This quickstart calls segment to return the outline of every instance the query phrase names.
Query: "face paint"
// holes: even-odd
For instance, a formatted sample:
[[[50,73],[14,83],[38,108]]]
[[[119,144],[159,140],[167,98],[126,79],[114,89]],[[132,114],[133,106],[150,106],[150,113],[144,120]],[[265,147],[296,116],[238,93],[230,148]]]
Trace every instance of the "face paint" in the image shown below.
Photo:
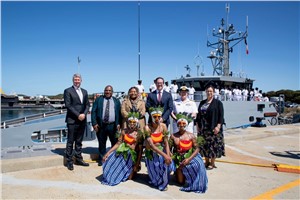
[[[177,121],[177,126],[179,129],[183,128],[185,130],[188,124],[188,123],[186,119],[182,119],[182,118]]]
[[[130,117],[129,119],[128,117],[127,123],[129,128],[132,129],[136,128],[138,125],[138,119],[136,118]]]
[[[156,112],[157,113],[154,113],[151,115],[152,119],[153,122],[158,123],[159,123],[159,122],[161,118],[161,114]]]

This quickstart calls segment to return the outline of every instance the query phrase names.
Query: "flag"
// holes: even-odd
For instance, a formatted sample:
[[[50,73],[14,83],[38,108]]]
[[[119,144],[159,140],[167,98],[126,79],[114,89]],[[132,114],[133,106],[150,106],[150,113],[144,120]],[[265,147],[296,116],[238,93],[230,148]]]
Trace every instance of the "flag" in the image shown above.
[[[79,57],[78,55],[78,65],[81,61]]]
[[[246,50],[246,54],[249,54],[248,46],[246,37],[245,39],[244,42],[245,40]]]

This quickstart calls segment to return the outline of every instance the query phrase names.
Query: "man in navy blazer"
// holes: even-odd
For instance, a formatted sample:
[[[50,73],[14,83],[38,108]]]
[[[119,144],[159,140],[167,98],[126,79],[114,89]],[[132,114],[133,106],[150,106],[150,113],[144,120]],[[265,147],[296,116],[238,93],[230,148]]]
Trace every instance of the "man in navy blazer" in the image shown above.
[[[83,161],[82,152],[82,142],[85,130],[86,130],[87,118],[88,111],[90,106],[88,98],[88,92],[84,89],[80,87],[82,79],[80,74],[73,74],[73,86],[68,88],[64,90],[64,98],[65,106],[67,109],[66,120],[68,131],[66,149],[66,153],[67,167],[69,170],[73,170],[73,156],[75,156],[75,164],[85,166],[89,166],[89,164]],[[75,146],[73,150],[73,148],[75,142]]]
[[[92,108],[91,117],[92,125],[96,133],[98,141],[98,147],[100,155],[99,156],[99,165],[103,165],[101,161],[106,152],[106,146],[107,138],[108,136],[112,147],[116,144],[118,139],[116,135],[117,130],[120,128],[121,121],[121,106],[120,101],[116,98],[112,96],[113,92],[113,88],[110,84],[104,88],[104,96],[97,97],[94,103]],[[109,103],[109,111],[109,115],[107,119],[105,119],[105,111],[107,109],[107,103]]]
[[[161,77],[159,77],[155,79],[156,88],[158,88],[156,90],[148,94],[146,105],[146,109],[150,116],[149,109],[151,107],[156,107],[160,106],[164,108],[164,110],[162,114],[161,123],[164,123],[168,126],[170,123],[169,117],[173,109],[173,101],[172,97],[170,93],[163,90],[164,83],[164,79]],[[149,121],[150,123],[152,119],[149,117]]]

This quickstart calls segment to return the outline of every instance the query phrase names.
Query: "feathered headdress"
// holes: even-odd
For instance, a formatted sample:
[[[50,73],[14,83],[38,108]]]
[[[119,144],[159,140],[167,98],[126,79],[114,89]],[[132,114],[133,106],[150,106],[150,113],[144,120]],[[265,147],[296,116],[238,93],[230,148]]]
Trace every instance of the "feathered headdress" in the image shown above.
[[[158,113],[162,115],[162,114],[164,110],[161,106],[157,106],[159,107],[150,107],[149,110],[151,115],[156,114],[154,113]]]
[[[138,112],[129,112],[128,115],[128,120],[133,119],[138,120],[140,117],[140,113]]]
[[[193,118],[190,116],[192,115],[185,112],[181,113],[176,114],[177,122],[180,121],[184,120],[185,122],[186,120],[186,124],[188,124],[193,121]]]

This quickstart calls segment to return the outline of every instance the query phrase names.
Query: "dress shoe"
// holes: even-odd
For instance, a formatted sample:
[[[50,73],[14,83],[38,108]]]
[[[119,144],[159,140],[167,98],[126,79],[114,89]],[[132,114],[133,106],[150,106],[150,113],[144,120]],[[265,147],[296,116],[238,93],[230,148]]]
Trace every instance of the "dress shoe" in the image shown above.
[[[67,166],[68,170],[72,171],[74,168],[72,163],[67,163]]]
[[[75,164],[78,165],[85,166],[89,166],[89,163],[87,163],[82,160],[76,160]]]

